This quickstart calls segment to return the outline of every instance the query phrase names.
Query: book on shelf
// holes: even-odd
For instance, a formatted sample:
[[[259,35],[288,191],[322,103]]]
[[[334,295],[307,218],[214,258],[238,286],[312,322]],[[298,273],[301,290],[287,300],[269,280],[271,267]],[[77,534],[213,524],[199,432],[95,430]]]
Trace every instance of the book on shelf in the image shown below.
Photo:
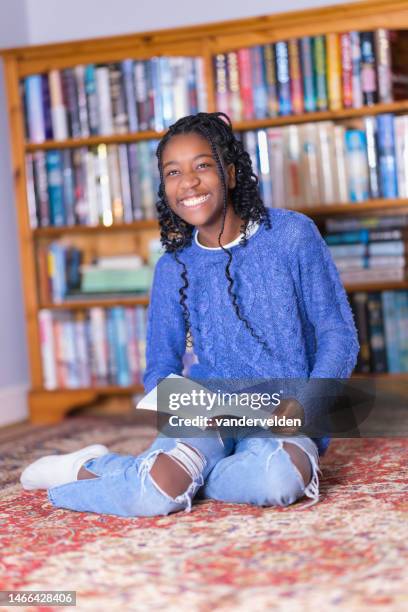
[[[111,385],[127,386],[140,384],[145,365],[146,309],[142,306],[115,306],[110,308],[92,307],[85,311],[68,312],[64,311],[57,312],[42,308],[38,314],[40,337],[40,345],[45,389],[96,387]]]
[[[353,120],[354,128],[345,123],[335,124],[332,120],[247,131],[240,133],[243,143],[250,156],[254,170],[259,178],[261,196],[266,206],[292,209],[342,203],[358,204],[369,199],[384,198],[392,199],[406,197],[408,181],[408,115],[395,116],[390,113]]]
[[[83,147],[71,149],[58,149],[47,151],[38,151],[26,154],[27,184],[27,196],[29,204],[29,215],[31,227],[59,227],[79,225],[95,226],[100,225],[108,227],[114,224],[129,223],[143,219],[156,219],[155,203],[160,179],[158,173],[155,152],[158,141],[151,140],[129,144],[100,144],[94,147]]]
[[[110,296],[119,295],[147,294],[151,286],[154,266],[157,259],[157,240],[150,245],[149,261],[146,265],[139,255],[116,255],[94,257],[92,262],[84,263],[84,253],[77,248],[63,241],[54,241],[46,245],[40,245],[38,249],[37,269],[40,303],[45,304],[49,303],[60,304],[67,300],[90,299],[89,295],[97,295],[100,300],[103,294]]]
[[[374,31],[334,33],[284,40],[216,54],[213,59],[217,110],[227,113],[235,121],[239,121],[320,111],[337,110],[370,106],[378,102],[387,103],[408,97],[408,68],[405,60],[408,44],[408,30],[397,30],[378,29]]]
[[[120,62],[80,65],[28,76],[20,83],[25,112],[26,140],[31,143],[40,143],[50,139],[60,141],[69,138],[86,138],[90,136],[119,134],[148,130],[161,131],[183,116],[207,110],[207,97],[204,74],[203,59],[199,57],[154,57],[144,60],[126,59]]]
[[[350,304],[352,308],[358,333],[360,348],[357,365],[355,371],[359,373],[393,373],[408,372],[408,290],[400,291],[366,292],[355,292],[350,299]]]
[[[357,219],[349,219],[336,220],[344,223],[332,225],[333,219],[326,219],[326,230],[332,229],[323,235],[340,274],[343,283],[349,285],[373,282],[395,282],[404,281],[407,277],[408,227],[397,224],[406,218],[402,215],[393,225],[386,227],[377,226],[373,217]],[[392,217],[377,217],[378,222],[386,220],[392,221]],[[354,220],[361,225],[356,227],[351,225]],[[364,227],[364,221],[369,221],[368,227]]]

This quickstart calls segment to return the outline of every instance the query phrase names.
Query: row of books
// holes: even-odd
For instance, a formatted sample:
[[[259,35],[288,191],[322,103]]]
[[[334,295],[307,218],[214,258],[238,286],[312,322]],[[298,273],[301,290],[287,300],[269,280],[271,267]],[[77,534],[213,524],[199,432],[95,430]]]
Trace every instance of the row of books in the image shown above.
[[[337,268],[344,284],[390,281],[400,281],[405,280],[407,264],[408,237],[407,228],[398,229],[365,229],[335,233],[324,236]]]
[[[50,303],[59,304],[70,301],[124,297],[134,297],[141,294],[147,295],[151,286],[154,266],[162,250],[159,241],[151,240],[149,244],[149,260],[146,265],[142,258],[137,254],[123,255],[92,256],[64,241],[53,241],[48,244],[39,244],[37,252],[37,260],[38,282],[40,303],[44,305]]]
[[[215,55],[214,62],[217,109],[226,113],[235,121],[247,120],[318,111],[337,110],[344,108],[358,108],[380,102],[384,103],[407,97],[408,92],[406,54],[408,43],[408,32],[380,29],[370,32],[348,32],[340,34],[334,33],[255,46]]]
[[[146,310],[143,306],[129,307],[116,306],[108,309],[95,307],[85,312],[81,311],[75,312],[40,310],[38,315],[44,383],[45,389],[95,387],[111,385],[127,386],[141,383],[145,364]]]
[[[327,121],[251,131],[241,133],[244,146],[250,155],[254,171],[259,178],[259,187],[265,206],[297,209],[314,205],[365,201],[370,198],[408,198],[408,115],[395,116],[388,113],[361,119],[361,129],[339,125]],[[151,140],[135,143],[117,144],[33,152],[26,155],[26,167],[29,214],[31,227],[83,225],[111,225],[115,223],[129,223],[137,220],[157,218],[155,205],[160,180],[155,153],[158,141]]]
[[[45,74],[36,74],[26,77],[21,84],[21,93],[24,103],[26,138],[28,142],[40,143],[48,139],[61,140],[69,138],[84,138],[94,135],[108,135],[149,130],[162,131],[183,116],[207,110],[207,101],[202,57],[153,57],[147,60],[126,59],[120,62],[103,65],[87,64],[59,70],[55,69]]]
[[[35,152],[26,154],[27,196],[31,228],[53,226],[90,225],[102,225],[109,226],[115,223],[130,223],[137,220],[157,218],[155,205],[160,180],[155,153],[158,141],[152,140],[127,144],[100,144],[94,147],[83,147],[71,149],[56,149]]]
[[[391,114],[382,114],[375,117],[366,117],[354,123],[361,123],[361,128],[338,125],[330,121],[326,121],[244,132],[242,136],[244,147],[250,155],[254,170],[259,178],[261,195],[267,206],[295,209],[322,204],[358,202],[373,198],[408,198],[408,116],[395,116]]]
[[[362,292],[354,293],[351,298],[351,305],[354,315],[359,338],[360,348],[356,370],[354,371],[361,373],[391,373],[408,372],[408,291],[385,291],[381,292]]]

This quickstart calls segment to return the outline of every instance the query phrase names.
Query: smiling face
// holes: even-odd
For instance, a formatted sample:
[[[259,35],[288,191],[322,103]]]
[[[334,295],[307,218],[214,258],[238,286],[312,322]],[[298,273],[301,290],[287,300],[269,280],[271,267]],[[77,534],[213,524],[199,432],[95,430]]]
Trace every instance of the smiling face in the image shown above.
[[[188,223],[198,228],[205,228],[218,227],[223,215],[223,189],[216,162],[209,142],[202,136],[196,133],[175,135],[169,140],[164,149],[162,156],[163,177],[166,196],[170,208],[181,218]],[[228,190],[235,187],[235,166],[231,163],[224,171]],[[232,206],[229,196],[227,202],[227,208]]]

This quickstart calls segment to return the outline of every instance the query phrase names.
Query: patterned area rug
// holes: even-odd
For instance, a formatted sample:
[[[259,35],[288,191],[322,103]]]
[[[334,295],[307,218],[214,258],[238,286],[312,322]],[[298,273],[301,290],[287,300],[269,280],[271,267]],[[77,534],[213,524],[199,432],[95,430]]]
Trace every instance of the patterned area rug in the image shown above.
[[[406,573],[408,531],[407,460],[408,440],[401,439],[334,440],[322,462],[321,502],[303,510],[307,499],[287,508],[263,508],[203,501],[195,505],[192,512],[157,518],[127,519],[53,509],[44,492],[24,492],[17,481],[23,466],[47,453],[69,452],[92,442],[104,443],[114,451],[133,455],[144,449],[155,434],[151,428],[136,426],[131,417],[74,417],[50,428],[27,428],[16,435],[0,436],[0,534],[0,589],[41,590],[77,590],[77,606],[74,610],[144,611],[240,611],[263,612],[268,609],[280,611],[345,610],[350,611],[385,610],[400,611],[408,609]],[[58,610],[31,607],[26,610]]]

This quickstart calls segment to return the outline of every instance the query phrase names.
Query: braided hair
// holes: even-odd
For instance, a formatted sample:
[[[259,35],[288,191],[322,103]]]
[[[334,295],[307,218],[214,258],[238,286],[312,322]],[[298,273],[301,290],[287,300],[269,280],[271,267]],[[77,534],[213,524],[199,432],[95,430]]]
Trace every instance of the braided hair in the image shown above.
[[[166,145],[173,136],[184,134],[195,133],[204,137],[210,144],[223,189],[223,217],[221,230],[218,239],[218,244],[228,256],[225,271],[228,284],[228,291],[236,314],[253,336],[269,351],[269,348],[265,342],[255,331],[250,324],[241,314],[233,288],[234,281],[230,273],[230,267],[233,257],[232,252],[221,244],[221,237],[224,229],[227,206],[228,191],[223,166],[233,163],[235,167],[236,185],[231,191],[231,198],[234,211],[243,221],[240,228],[243,236],[239,244],[245,247],[247,243],[247,230],[249,221],[263,223],[267,229],[271,228],[269,216],[258,191],[258,178],[253,172],[250,156],[244,149],[242,144],[233,133],[231,121],[225,113],[220,112],[208,113],[201,112],[180,119],[170,127],[159,143],[156,152],[160,177],[160,182],[156,204],[162,245],[166,252],[171,253],[177,262],[182,267],[181,276],[184,284],[179,290],[181,304],[185,325],[187,346],[192,347],[190,316],[186,302],[187,297],[185,291],[189,285],[186,265],[178,256],[179,252],[191,244],[194,227],[175,214],[167,202],[165,192],[162,163],[163,152]]]

